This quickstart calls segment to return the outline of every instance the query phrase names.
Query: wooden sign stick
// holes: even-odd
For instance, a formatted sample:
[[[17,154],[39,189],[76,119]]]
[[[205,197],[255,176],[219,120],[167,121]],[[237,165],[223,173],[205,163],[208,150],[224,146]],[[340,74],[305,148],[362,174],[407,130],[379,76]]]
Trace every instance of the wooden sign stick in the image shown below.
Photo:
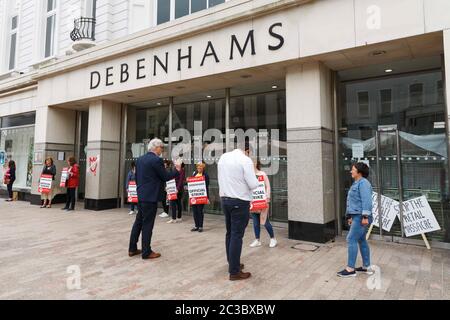
[[[427,238],[425,234],[423,233],[421,234],[427,248],[429,251],[431,248],[431,247]]]
[[[370,226],[368,231],[366,235],[366,240],[369,240],[370,236],[374,226],[373,222]]]

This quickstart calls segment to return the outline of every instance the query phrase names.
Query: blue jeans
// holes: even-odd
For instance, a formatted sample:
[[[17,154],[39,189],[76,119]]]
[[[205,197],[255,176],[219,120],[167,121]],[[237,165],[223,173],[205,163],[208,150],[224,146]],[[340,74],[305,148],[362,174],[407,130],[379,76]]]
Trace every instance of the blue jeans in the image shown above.
[[[369,227],[373,220],[372,216],[369,216],[369,225],[365,226],[361,225],[362,216],[358,214],[354,215],[351,215],[352,219],[352,223],[350,227],[350,230],[347,236],[348,250],[348,262],[347,266],[354,269],[356,264],[357,257],[358,251],[358,244],[360,250],[364,267],[368,267],[371,265],[370,258],[370,249],[366,237],[367,231]]]
[[[259,240],[260,238],[260,214],[254,213],[252,213],[253,224],[255,236],[255,238]],[[274,233],[273,228],[269,220],[269,217],[267,217],[266,221],[264,226],[269,234],[270,238],[274,238]]]
[[[250,202],[238,199],[226,198],[222,198],[222,207],[224,212],[226,223],[226,251],[229,268],[229,272],[232,276],[240,273],[240,260],[242,249],[243,239],[246,227],[248,226],[250,214]]]

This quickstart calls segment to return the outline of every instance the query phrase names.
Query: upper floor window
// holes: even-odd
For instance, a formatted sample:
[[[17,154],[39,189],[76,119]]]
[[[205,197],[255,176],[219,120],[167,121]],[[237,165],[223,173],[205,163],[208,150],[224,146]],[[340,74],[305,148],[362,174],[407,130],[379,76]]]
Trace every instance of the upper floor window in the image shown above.
[[[392,111],[392,90],[390,89],[382,89],[384,90],[380,90],[380,95],[381,109],[381,113],[384,114],[390,114]]]
[[[438,104],[443,104],[445,99],[443,84],[443,80],[438,80],[436,86],[437,87],[436,92],[437,97],[436,102]]]
[[[55,43],[56,27],[57,5],[57,0],[45,0],[45,36],[44,57],[47,58],[53,56],[55,53]]]
[[[363,92],[358,92],[358,113],[359,117],[367,117],[370,115],[369,102],[369,92],[365,91],[361,91]]]
[[[16,56],[17,42],[18,20],[18,15],[13,15],[10,20],[9,29],[9,49],[8,66],[9,70],[11,70],[15,69],[16,65]]]
[[[85,14],[84,18],[85,17],[90,18],[96,18],[96,8],[97,0],[85,0],[84,10]]]
[[[159,24],[175,19],[209,8],[222,3],[226,2],[226,0],[157,0],[157,24]]]
[[[418,107],[423,106],[424,90],[423,83],[414,83],[409,86],[409,106],[412,107]]]

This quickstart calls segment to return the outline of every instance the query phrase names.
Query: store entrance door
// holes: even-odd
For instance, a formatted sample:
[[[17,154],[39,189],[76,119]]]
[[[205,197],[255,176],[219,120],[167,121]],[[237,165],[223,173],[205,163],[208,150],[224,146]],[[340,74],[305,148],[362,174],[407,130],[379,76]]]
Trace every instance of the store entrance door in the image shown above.
[[[86,171],[87,169],[86,165],[87,157],[87,149],[88,132],[89,112],[85,111],[77,111],[77,122],[76,143],[75,150],[76,152],[75,157],[79,164],[80,168],[80,182],[77,195],[78,200],[84,200],[85,198]]]

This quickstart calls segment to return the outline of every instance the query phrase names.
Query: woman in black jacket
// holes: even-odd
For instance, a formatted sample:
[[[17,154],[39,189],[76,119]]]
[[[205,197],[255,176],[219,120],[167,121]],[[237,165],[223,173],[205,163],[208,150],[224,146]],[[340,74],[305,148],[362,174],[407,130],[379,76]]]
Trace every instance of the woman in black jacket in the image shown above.
[[[14,181],[15,183],[16,177],[16,166],[14,161],[12,160],[11,159],[8,163],[8,170],[7,170],[4,178],[4,182],[7,186],[8,193],[9,199],[5,200],[9,202],[13,200],[13,190],[12,192],[13,186]]]
[[[195,221],[195,227],[190,231],[194,232],[198,231],[199,232],[203,232],[204,210],[204,204],[199,204],[195,205],[192,205],[194,221]],[[193,174],[192,177],[200,177],[204,176],[205,179],[207,194],[209,198],[209,177],[205,170],[206,166],[204,162],[199,162],[196,166],[196,170]]]
[[[50,190],[50,192],[46,193],[41,193],[41,197],[42,203],[41,208],[51,208],[53,193],[55,176],[56,174],[56,167],[52,158],[50,157],[45,160],[44,168],[43,166],[42,174],[49,175],[53,176],[52,177],[52,182]]]

